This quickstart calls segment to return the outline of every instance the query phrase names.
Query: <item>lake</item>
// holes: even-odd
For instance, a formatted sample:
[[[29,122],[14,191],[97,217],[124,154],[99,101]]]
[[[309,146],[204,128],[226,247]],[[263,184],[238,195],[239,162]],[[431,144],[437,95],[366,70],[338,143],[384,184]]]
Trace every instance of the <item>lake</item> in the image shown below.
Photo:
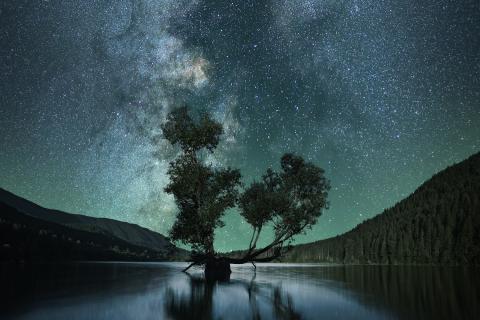
[[[231,281],[222,283],[206,283],[202,278],[202,269],[193,270],[190,275],[180,272],[185,263],[98,263],[21,266],[1,265],[1,298],[0,319],[192,319],[480,319],[480,290],[479,269],[454,267],[406,266],[349,266],[306,264],[258,264],[256,272],[251,265],[233,266]]]

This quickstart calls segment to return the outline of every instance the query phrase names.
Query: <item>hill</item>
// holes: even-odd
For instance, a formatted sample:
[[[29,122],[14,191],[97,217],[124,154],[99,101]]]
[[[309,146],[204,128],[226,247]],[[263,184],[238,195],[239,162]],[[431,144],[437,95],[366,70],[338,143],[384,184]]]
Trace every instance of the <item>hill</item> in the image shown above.
[[[327,262],[353,264],[463,264],[480,265],[480,152],[438,173],[419,187],[414,193],[377,216],[364,222],[345,234],[332,238],[311,243],[294,246],[282,260],[292,262]]]
[[[173,250],[167,251],[157,251],[134,245],[121,239],[107,234],[84,231],[36,218],[22,213],[4,203],[0,203],[0,261],[34,261],[38,262],[80,260],[109,260],[160,261],[168,259],[174,254]]]
[[[70,227],[74,229],[104,234],[116,237],[134,245],[140,246],[157,251],[165,251],[170,249],[172,245],[167,238],[160,234],[134,224],[106,218],[98,218],[77,214],[71,214],[57,210],[47,209],[23,198],[17,196],[12,193],[0,188],[0,203],[3,203],[29,216],[43,220]]]
[[[0,243],[4,249],[15,246],[24,248],[17,252],[12,249],[9,254],[27,255],[24,250],[34,250],[33,243],[29,238],[38,240],[43,244],[39,250],[38,254],[34,254],[36,261],[41,253],[47,256],[52,255],[56,257],[56,253],[49,252],[45,244],[49,243],[53,251],[61,247],[68,247],[72,254],[66,254],[70,257],[82,257],[86,260],[94,259],[107,260],[115,258],[121,260],[153,260],[182,259],[187,255],[186,251],[175,247],[167,238],[160,234],[134,224],[105,218],[98,218],[75,214],[44,208],[32,202],[17,196],[12,193],[0,188],[0,226],[1,230]],[[83,244],[93,242],[94,246],[77,245],[71,248],[64,241],[65,239]],[[22,237],[27,237],[23,242]]]

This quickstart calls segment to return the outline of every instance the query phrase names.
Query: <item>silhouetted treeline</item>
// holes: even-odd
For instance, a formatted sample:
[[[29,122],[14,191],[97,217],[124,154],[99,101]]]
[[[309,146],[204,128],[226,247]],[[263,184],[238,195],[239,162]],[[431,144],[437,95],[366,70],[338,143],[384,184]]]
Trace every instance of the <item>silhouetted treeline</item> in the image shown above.
[[[352,230],[340,236],[308,244],[295,246],[282,260],[300,262],[327,262],[357,264],[371,263],[388,264],[469,264],[480,265],[480,153],[477,153],[461,163],[451,166],[432,177],[408,197],[374,218],[365,221]]]

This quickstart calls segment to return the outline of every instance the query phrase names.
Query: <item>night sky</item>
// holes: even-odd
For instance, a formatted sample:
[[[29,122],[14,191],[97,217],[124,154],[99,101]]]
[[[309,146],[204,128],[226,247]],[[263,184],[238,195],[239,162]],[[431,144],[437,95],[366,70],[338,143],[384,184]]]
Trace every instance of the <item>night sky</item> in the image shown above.
[[[406,196],[434,173],[480,150],[480,1],[410,0],[340,0],[212,1],[162,0],[153,1],[3,0],[0,6],[0,186],[45,207],[132,222],[166,234],[174,219],[176,209],[172,198],[162,191],[168,180],[165,168],[178,151],[159,138],[161,124],[169,110],[185,102],[196,110],[207,110],[224,125],[225,133],[219,149],[208,161],[215,165],[239,167],[245,184],[262,174],[269,166],[278,167],[279,158],[285,152],[294,152],[324,168],[331,182],[330,207],[306,236],[299,237],[300,242],[318,240],[344,232]],[[217,250],[239,249],[247,245],[251,232],[234,211],[225,217],[227,226],[217,232]]]

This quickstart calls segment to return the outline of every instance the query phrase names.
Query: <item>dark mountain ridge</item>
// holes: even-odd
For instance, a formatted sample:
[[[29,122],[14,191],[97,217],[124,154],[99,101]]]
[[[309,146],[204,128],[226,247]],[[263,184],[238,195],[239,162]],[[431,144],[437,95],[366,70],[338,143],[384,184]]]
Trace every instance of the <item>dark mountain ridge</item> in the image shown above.
[[[467,159],[443,170],[424,183],[412,194],[392,207],[385,210],[380,214],[363,222],[349,232],[339,236],[311,243],[294,246],[282,260],[293,262],[326,262],[352,264],[444,264],[461,265],[465,264],[480,265],[480,153],[476,153]]]
[[[144,247],[156,251],[169,251],[174,247],[167,238],[160,234],[137,225],[107,218],[98,218],[77,214],[72,214],[57,210],[49,209],[44,208],[32,202],[18,196],[10,192],[0,188],[0,202],[14,208],[20,212],[29,216],[69,227],[74,229],[113,236],[134,245]]]
[[[148,261],[163,261],[175,256],[174,247],[167,251],[158,251],[135,245],[111,235],[107,234],[80,230],[45,220],[39,219],[23,213],[4,203],[0,203],[0,261],[44,262],[61,261],[95,260]]]

